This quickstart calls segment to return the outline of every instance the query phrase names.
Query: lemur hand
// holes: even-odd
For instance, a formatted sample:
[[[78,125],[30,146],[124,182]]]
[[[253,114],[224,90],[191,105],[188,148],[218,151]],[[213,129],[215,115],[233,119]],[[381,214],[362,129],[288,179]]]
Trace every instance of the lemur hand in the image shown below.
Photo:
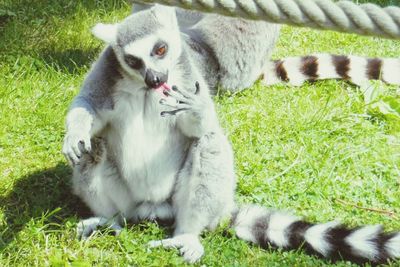
[[[213,102],[207,92],[200,91],[200,86],[198,82],[196,82],[194,92],[191,92],[180,90],[174,85],[171,90],[163,92],[169,97],[160,100],[160,104],[174,109],[173,110],[161,112],[161,116],[172,116],[177,115],[177,123],[182,132],[189,137],[199,138],[208,132],[218,131],[219,127],[214,108]]]
[[[169,111],[162,111],[160,116],[176,115],[182,112],[189,111],[195,113],[200,113],[207,109],[206,108],[207,103],[199,96],[200,92],[200,86],[197,81],[195,84],[196,89],[194,93],[186,91],[179,90],[176,86],[172,86],[172,90],[165,90],[163,93],[169,97],[166,99],[161,99],[160,102],[162,105],[173,108],[175,110]]]
[[[66,136],[65,137],[62,151],[64,155],[68,161],[71,165],[75,165],[79,164],[80,159],[82,155],[82,153],[86,153],[90,152],[91,148],[91,144],[90,137],[89,133],[84,133],[81,131],[77,130],[77,131],[70,132],[72,131],[67,132]]]

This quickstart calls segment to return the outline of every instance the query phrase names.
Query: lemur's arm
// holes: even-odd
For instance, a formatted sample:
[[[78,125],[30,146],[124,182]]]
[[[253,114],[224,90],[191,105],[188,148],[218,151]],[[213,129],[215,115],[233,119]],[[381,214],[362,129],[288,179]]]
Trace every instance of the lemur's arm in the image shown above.
[[[63,148],[63,153],[69,162],[74,165],[79,163],[79,160],[82,154],[91,151],[91,141],[90,141],[94,134],[101,130],[104,126],[105,122],[100,119],[99,118],[93,108],[89,103],[89,101],[82,96],[78,96],[74,100],[70,110],[67,115],[66,122],[66,133]]]
[[[104,51],[98,61],[94,64],[90,73],[86,78],[80,93],[74,100],[67,115],[66,122],[66,134],[63,147],[63,153],[71,164],[78,164],[82,153],[90,151],[91,147],[90,139],[104,127],[107,123],[107,116],[101,116],[102,113],[112,110],[114,106],[112,94],[114,86],[120,74],[117,68],[115,55],[111,47],[107,47]]]

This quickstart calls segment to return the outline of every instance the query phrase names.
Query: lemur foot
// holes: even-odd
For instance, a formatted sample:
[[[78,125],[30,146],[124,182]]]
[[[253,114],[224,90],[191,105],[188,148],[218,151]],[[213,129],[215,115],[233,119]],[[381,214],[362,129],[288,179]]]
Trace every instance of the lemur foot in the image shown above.
[[[195,263],[201,258],[204,253],[204,249],[199,240],[198,235],[188,234],[183,234],[167,239],[152,241],[150,241],[148,245],[152,248],[161,246],[165,248],[175,248],[179,249],[180,253],[183,257],[186,262],[191,263]]]
[[[200,86],[197,81],[195,84],[196,89],[194,93],[186,91],[179,90],[176,86],[172,86],[172,90],[164,90],[164,94],[168,96],[168,98],[160,100],[160,104],[175,109],[171,111],[162,111],[161,116],[173,115],[177,115],[179,113],[187,111],[191,111],[198,114],[203,111],[204,111],[207,104],[201,97],[198,97],[200,92]]]
[[[115,235],[119,235],[122,229],[122,227],[113,219],[109,219],[102,217],[94,217],[83,220],[82,220],[78,223],[77,230],[77,235],[79,239],[85,240],[89,238],[90,236],[94,235],[99,227],[105,226],[108,228],[106,229],[111,229]]]

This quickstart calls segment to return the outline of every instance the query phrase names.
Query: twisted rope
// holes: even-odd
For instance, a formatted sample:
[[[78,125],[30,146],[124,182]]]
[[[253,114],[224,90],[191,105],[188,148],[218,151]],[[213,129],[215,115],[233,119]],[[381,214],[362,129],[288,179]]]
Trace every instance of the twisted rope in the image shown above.
[[[326,29],[344,32],[355,33],[363,35],[374,35],[389,38],[400,39],[400,8],[393,6],[382,8],[373,4],[364,4],[358,5],[349,1],[340,1],[335,3],[330,0],[131,0],[137,3],[157,3],[205,12],[213,13],[256,20],[263,20],[275,23],[281,23],[305,27],[310,27],[318,29]]]

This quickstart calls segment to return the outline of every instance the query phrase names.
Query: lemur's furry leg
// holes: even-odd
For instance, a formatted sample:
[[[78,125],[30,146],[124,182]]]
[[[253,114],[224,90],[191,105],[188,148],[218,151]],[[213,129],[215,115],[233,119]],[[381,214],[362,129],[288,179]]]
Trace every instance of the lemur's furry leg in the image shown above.
[[[206,228],[212,229],[216,227],[221,219],[225,216],[229,216],[234,206],[234,195],[235,183],[232,154],[225,136],[216,132],[209,132],[193,142],[187,156],[186,161],[179,175],[173,200],[173,205],[176,215],[176,223],[174,235],[178,235],[192,233],[197,235]]]
[[[176,224],[173,238],[150,242],[150,247],[162,246],[166,248],[178,248],[187,262],[195,262],[203,255],[204,251],[199,239],[200,234],[205,228],[214,229],[223,218],[229,216],[234,206],[233,196],[235,185],[234,177],[229,146],[227,141],[222,134],[212,132],[206,134],[199,139],[194,141],[189,151],[185,164],[179,175],[175,193],[173,199],[173,207],[175,211]]]
[[[79,164],[75,165],[73,173],[73,188],[75,193],[83,198],[87,204],[97,216],[82,220],[78,223],[77,230],[78,238],[85,239],[89,237],[100,227],[106,227],[113,230],[117,235],[121,230],[120,222],[121,217],[113,201],[114,196],[108,196],[110,190],[117,190],[119,197],[129,197],[121,184],[116,181],[112,178],[118,175],[116,168],[108,163],[105,142],[102,138],[91,138],[89,145],[91,150],[81,154]]]

